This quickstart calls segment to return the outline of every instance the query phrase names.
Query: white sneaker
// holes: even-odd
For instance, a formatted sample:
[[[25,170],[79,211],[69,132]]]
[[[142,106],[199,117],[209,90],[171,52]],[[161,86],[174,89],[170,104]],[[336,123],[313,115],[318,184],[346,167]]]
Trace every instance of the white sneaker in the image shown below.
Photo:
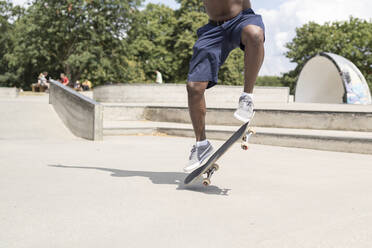
[[[200,167],[201,167],[203,161],[210,156],[213,152],[213,148],[209,141],[208,141],[207,145],[197,147],[196,145],[193,146],[191,152],[189,159],[189,163],[188,164],[184,169],[185,172],[190,172]]]
[[[241,96],[239,99],[239,105],[237,109],[234,114],[234,117],[239,120],[243,122],[249,122],[252,118],[254,111],[254,106],[252,98],[250,96],[246,95],[247,96]]]

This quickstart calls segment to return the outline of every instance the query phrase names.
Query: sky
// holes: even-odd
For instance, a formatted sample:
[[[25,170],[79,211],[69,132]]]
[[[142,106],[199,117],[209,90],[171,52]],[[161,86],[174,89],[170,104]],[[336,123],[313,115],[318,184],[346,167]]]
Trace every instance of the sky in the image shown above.
[[[256,13],[262,15],[265,24],[266,34],[265,50],[266,50],[265,60],[259,75],[280,75],[294,68],[295,64],[291,63],[284,55],[286,51],[285,44],[291,41],[295,35],[295,29],[311,21],[321,24],[327,22],[348,20],[350,16],[356,17],[368,20],[372,20],[372,0],[251,0],[252,6]],[[144,4],[151,3],[161,3],[175,9],[179,7],[175,0],[146,0]],[[14,3],[23,5],[27,0],[13,0]]]

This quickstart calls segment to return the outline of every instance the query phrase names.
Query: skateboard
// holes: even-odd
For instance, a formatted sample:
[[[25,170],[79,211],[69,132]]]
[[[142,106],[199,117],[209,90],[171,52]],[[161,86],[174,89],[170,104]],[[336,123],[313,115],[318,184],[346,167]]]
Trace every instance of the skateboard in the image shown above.
[[[185,178],[184,183],[189,184],[195,181],[200,177],[203,176],[203,186],[209,186],[211,182],[211,178],[214,173],[219,169],[219,165],[216,164],[217,160],[236,142],[241,139],[241,148],[244,150],[248,150],[249,147],[248,144],[250,137],[256,132],[249,126],[250,122],[247,122],[240,127],[217,151],[212,154],[205,164],[200,167],[192,172]],[[204,173],[206,176],[204,177]],[[252,118],[253,120],[253,115]]]

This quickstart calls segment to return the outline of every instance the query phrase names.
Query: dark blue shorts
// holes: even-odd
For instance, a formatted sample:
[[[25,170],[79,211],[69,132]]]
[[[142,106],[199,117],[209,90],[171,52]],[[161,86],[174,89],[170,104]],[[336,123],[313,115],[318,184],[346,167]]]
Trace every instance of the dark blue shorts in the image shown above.
[[[260,15],[256,15],[252,9],[246,9],[237,16],[232,19],[225,22],[219,26],[209,23],[197,30],[198,39],[193,48],[193,55],[190,64],[188,78],[187,82],[209,82],[207,89],[210,88],[217,84],[218,78],[218,73],[219,69],[223,64],[232,50],[239,47],[244,51],[244,47],[241,41],[241,33],[243,28],[248,25],[255,25],[260,27],[265,30],[264,24]]]

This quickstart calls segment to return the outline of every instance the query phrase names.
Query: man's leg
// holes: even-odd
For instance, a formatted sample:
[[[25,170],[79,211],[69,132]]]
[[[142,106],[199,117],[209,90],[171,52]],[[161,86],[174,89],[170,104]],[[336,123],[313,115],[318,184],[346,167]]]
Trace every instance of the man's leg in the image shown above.
[[[185,172],[190,172],[200,167],[203,161],[213,152],[213,148],[209,141],[206,139],[205,128],[206,104],[204,94],[205,90],[208,86],[208,82],[188,82],[187,86],[188,98],[189,111],[193,126],[195,134],[196,139],[196,143],[193,147],[190,154],[189,159],[189,163],[184,169]]]
[[[264,58],[264,31],[259,27],[255,25],[248,25],[243,28],[241,38],[242,43],[245,47],[245,54],[244,58],[245,68],[245,77],[244,92],[248,93],[252,93],[258,74],[263,62]]]
[[[189,111],[194,130],[195,133],[196,141],[202,141],[206,139],[205,128],[205,124],[206,106],[204,94],[206,87],[207,89],[208,82],[187,82],[188,101]]]
[[[239,106],[237,110],[234,114],[235,118],[239,119],[241,121],[246,122],[250,121],[254,113],[253,94],[253,90],[258,74],[263,62],[264,56],[264,31],[260,27],[253,25],[248,25],[243,28],[241,37],[241,41],[245,48],[245,54],[244,58],[245,70],[244,77],[245,75],[244,90],[239,100]]]

